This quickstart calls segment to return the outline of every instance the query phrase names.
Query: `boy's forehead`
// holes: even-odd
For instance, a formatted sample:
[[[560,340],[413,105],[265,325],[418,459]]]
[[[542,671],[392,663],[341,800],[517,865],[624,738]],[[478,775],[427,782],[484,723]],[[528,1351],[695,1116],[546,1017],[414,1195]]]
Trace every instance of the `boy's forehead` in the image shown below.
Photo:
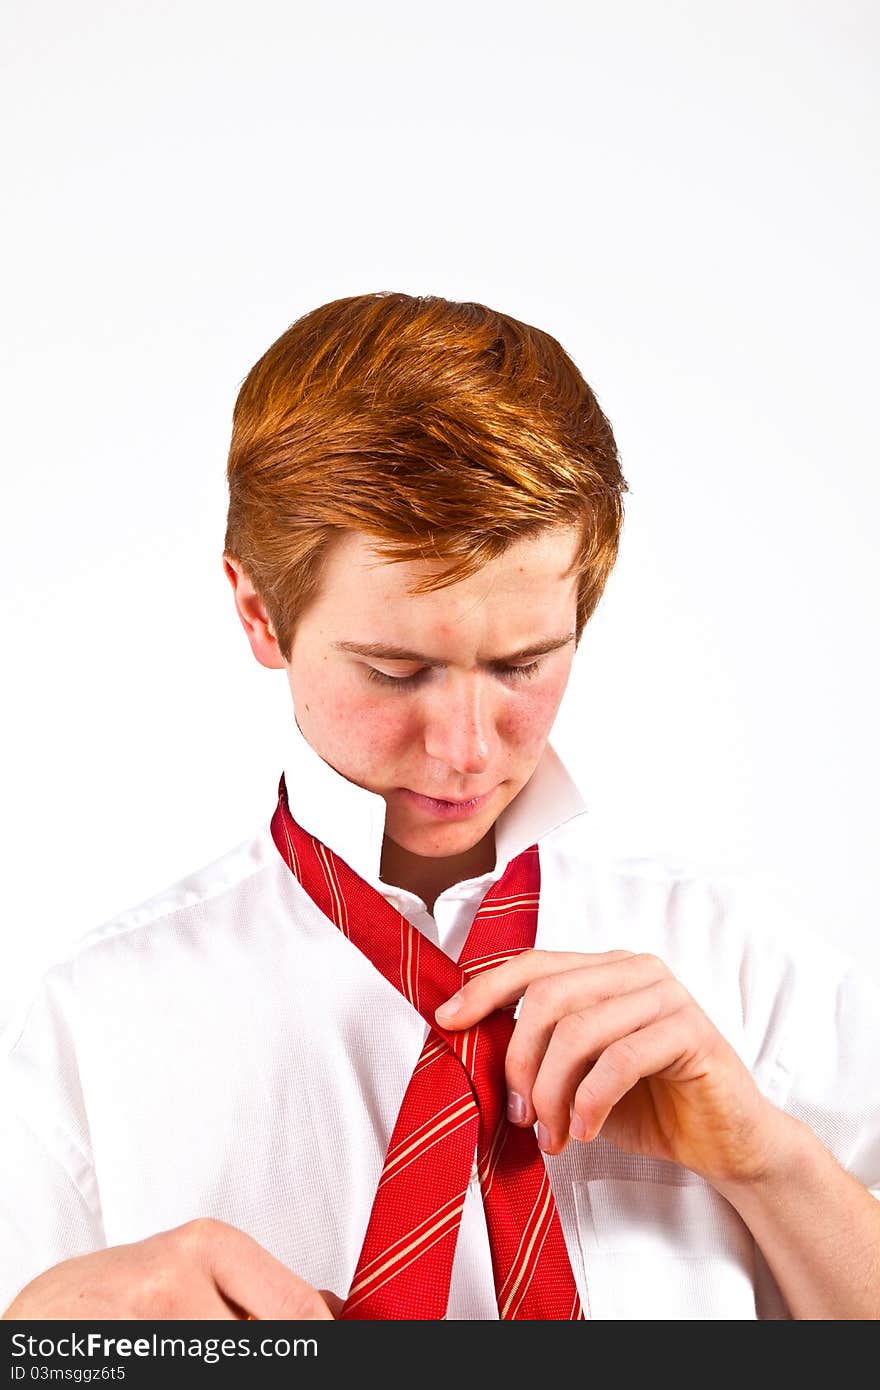
[[[474,590],[496,584],[503,576],[518,586],[539,581],[565,581],[579,536],[575,528],[556,527],[543,533],[513,542],[500,556],[488,560],[466,577],[429,593]],[[361,532],[351,532],[339,539],[325,561],[325,575],[336,583],[348,581],[351,586],[367,586],[372,592],[395,593],[410,596],[413,587],[430,575],[446,572],[450,566],[449,559],[398,560],[381,553],[381,542]]]
[[[435,566],[422,562],[399,562],[378,555],[373,541],[359,535],[349,535],[341,542],[325,572],[325,585],[319,605],[321,637],[339,651],[388,660],[415,660],[442,663],[452,644],[486,662],[543,654],[573,640],[577,580],[564,572],[573,554],[558,536],[540,546],[511,547],[496,561],[490,561],[465,579],[416,595],[411,590]]]

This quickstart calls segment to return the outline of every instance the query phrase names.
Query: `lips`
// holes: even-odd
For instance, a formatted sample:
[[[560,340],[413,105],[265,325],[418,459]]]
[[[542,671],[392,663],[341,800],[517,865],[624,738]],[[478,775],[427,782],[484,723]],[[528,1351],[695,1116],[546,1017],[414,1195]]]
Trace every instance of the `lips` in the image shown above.
[[[431,816],[436,819],[451,821],[468,819],[480,813],[493,797],[497,788],[493,788],[477,797],[463,801],[459,800],[443,799],[418,793],[408,788],[401,787],[400,791],[404,798],[411,798],[414,805],[423,813]]]
[[[483,797],[487,796],[490,792],[486,791],[466,798],[456,798],[440,796],[433,793],[423,793],[415,792],[416,795],[422,796],[427,799],[439,801],[454,805],[464,805],[479,800]]]

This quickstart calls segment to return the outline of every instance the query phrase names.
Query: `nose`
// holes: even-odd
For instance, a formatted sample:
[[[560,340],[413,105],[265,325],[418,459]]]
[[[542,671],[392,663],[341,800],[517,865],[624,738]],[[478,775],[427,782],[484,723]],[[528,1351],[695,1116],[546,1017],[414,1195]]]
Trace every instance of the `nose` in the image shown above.
[[[424,742],[427,755],[458,774],[476,776],[485,771],[491,756],[491,693],[484,688],[483,676],[476,673],[466,673],[458,677],[449,675],[425,716]]]

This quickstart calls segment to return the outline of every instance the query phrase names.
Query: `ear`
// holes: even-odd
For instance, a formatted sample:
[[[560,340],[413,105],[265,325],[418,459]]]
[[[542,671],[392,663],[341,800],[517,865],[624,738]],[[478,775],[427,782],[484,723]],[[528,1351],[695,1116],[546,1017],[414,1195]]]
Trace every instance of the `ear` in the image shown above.
[[[270,669],[285,669],[286,665],[276,640],[274,631],[262,601],[239,561],[224,553],[223,558],[224,571],[233,589],[236,609],[256,660],[262,665]]]

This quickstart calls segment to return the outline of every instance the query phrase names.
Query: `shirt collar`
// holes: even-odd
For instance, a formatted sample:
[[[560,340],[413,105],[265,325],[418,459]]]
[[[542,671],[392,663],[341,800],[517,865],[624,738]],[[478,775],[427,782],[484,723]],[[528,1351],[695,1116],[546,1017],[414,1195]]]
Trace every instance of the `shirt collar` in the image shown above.
[[[284,766],[285,782],[290,810],[297,823],[340,856],[358,874],[367,881],[379,885],[386,807],[384,797],[345,778],[319,755],[304,737],[295,719],[291,721]],[[548,740],[530,779],[495,821],[496,862],[490,878],[497,879],[516,855],[571,819],[587,814],[587,805],[570,772]]]

